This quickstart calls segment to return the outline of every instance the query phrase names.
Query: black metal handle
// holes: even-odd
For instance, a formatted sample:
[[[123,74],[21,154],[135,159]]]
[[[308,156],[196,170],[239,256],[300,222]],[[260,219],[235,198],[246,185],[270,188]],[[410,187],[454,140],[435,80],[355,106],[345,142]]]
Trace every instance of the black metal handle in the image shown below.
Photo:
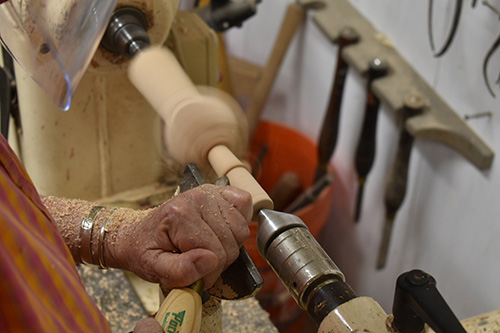
[[[378,113],[380,102],[378,98],[374,93],[371,86],[374,80],[385,75],[387,72],[387,64],[379,58],[375,58],[370,64],[370,68],[368,73],[367,92],[364,117],[361,134],[356,152],[355,163],[357,174],[362,177],[366,177],[371,169],[374,160],[375,154],[376,140],[375,142]]]
[[[423,332],[425,322],[437,333],[465,333],[465,330],[453,312],[439,292],[436,286],[436,280],[429,274],[421,270],[413,270],[400,275],[397,281],[393,307],[393,313],[394,317],[393,324],[394,329],[398,332],[407,333],[418,333]]]
[[[324,118],[323,123],[318,142],[318,164],[314,180],[317,181],[328,172],[328,164],[331,157],[336,146],[343,93],[346,78],[349,66],[347,62],[343,59],[342,54],[345,47],[355,43],[359,40],[359,36],[353,28],[345,27],[340,31],[337,43],[338,44],[337,65],[328,106]]]
[[[376,140],[376,132],[378,113],[380,102],[378,98],[374,93],[372,89],[372,85],[373,81],[387,74],[388,68],[387,63],[379,58],[376,58],[371,61],[368,73],[367,92],[364,117],[360,138],[356,149],[355,162],[355,167],[359,182],[359,186],[355,211],[355,221],[358,221],[360,215],[364,184],[367,176],[373,164],[375,158]]]

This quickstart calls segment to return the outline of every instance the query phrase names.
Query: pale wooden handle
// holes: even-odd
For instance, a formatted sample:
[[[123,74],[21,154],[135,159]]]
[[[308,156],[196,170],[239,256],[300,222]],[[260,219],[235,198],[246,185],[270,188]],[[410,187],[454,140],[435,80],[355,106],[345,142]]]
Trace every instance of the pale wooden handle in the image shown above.
[[[155,318],[161,325],[164,332],[196,333],[200,331],[202,315],[202,305],[201,296],[195,291],[189,288],[172,289],[161,304],[160,308],[155,316]]]
[[[246,165],[236,158],[229,148],[223,145],[218,145],[211,149],[208,154],[208,161],[219,177],[226,176],[228,177],[231,185],[245,190],[251,194],[254,207],[254,216],[262,209],[273,209],[273,202],[268,195],[247,169]]]
[[[288,7],[277,38],[275,42],[274,47],[263,71],[263,75],[252,94],[252,99],[246,111],[248,122],[250,136],[253,136],[263,109],[266,103],[273,84],[281,64],[292,39],[295,33],[305,20],[306,16],[306,11],[299,4],[291,3]]]

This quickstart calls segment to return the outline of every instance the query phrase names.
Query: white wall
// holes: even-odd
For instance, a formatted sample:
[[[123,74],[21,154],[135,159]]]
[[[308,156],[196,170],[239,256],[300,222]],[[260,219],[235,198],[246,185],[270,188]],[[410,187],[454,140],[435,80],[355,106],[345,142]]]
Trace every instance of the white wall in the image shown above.
[[[397,215],[386,269],[379,271],[374,269],[385,216],[383,201],[385,178],[390,166],[398,131],[392,113],[385,109],[380,112],[377,135],[377,157],[365,188],[362,218],[357,226],[352,220],[356,183],[353,168],[353,156],[361,124],[365,82],[358,73],[350,71],[347,81],[341,118],[339,141],[332,161],[337,171],[332,212],[322,243],[358,294],[374,298],[390,313],[395,283],[398,275],[415,267],[425,270],[437,279],[439,289],[460,319],[500,308],[500,187],[500,167],[494,159],[491,170],[479,171],[459,154],[440,144],[417,139],[411,156],[409,185],[406,199]],[[500,153],[500,135],[494,135],[500,124],[498,100],[491,97],[485,88],[481,72],[484,55],[500,31],[499,19],[479,1],[474,10],[465,0],[459,29],[450,50],[440,59],[432,57],[427,35],[427,1],[352,0],[353,4],[366,16],[379,31],[387,35],[402,55],[460,116],[490,110],[494,112],[494,117],[469,120],[469,124],[496,153]],[[295,37],[283,65],[262,118],[278,121],[300,130],[316,140],[327,102],[334,72],[337,47],[329,42],[310,18]],[[232,30],[226,35],[230,54],[261,65],[265,64],[289,0],[266,0],[259,3],[257,15],[245,23],[242,28]],[[450,18],[455,1],[447,0],[436,5],[435,18]],[[500,50],[493,56],[490,75],[493,81],[497,78],[500,67]],[[436,23],[436,39],[438,43],[446,28]],[[494,88],[499,96],[500,90],[497,84]]]

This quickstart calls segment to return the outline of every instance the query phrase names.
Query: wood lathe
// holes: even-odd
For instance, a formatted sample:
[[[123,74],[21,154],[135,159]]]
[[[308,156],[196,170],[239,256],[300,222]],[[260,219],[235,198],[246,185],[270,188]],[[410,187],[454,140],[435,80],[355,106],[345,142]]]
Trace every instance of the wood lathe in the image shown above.
[[[173,54],[165,47],[144,45],[137,48],[132,35],[123,30],[122,35],[129,37],[128,46],[120,48],[133,54],[125,55],[133,58],[128,71],[130,80],[152,105],[165,123],[165,143],[170,154],[182,164],[194,163],[203,166],[211,166],[219,177],[227,176],[231,185],[247,190],[252,196],[254,204],[254,220],[258,221],[258,249],[288,289],[301,308],[306,311],[318,326],[320,332],[351,332],[356,331],[393,332],[409,325],[411,329],[402,332],[421,332],[425,327],[425,321],[437,330],[458,332],[463,331],[459,322],[435,288],[435,281],[426,272],[412,271],[400,279],[395,307],[396,317],[387,315],[376,301],[368,297],[358,297],[346,282],[342,273],[310,233],[305,224],[295,215],[273,211],[273,202],[234,153],[241,146],[241,128],[232,109],[219,98],[200,94],[184,72]],[[438,302],[440,311],[429,312],[426,306],[422,311],[420,305]],[[426,296],[422,302],[416,295],[422,294]],[[409,319],[419,318],[413,323],[409,323]],[[436,315],[444,320],[435,321]],[[115,38],[123,43],[124,38]],[[411,285],[406,290],[405,283]]]

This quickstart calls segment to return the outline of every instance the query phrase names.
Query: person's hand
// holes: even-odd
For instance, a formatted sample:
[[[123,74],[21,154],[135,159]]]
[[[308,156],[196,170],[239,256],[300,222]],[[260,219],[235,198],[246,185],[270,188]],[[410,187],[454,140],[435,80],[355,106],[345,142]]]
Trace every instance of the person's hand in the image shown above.
[[[141,320],[140,320],[134,328],[133,333],[163,333],[163,330],[161,326],[154,318],[150,317],[149,317]]]
[[[248,192],[232,187],[219,187],[212,185],[204,185],[178,195],[159,207],[144,212],[130,211],[130,217],[121,210],[114,214],[113,224],[121,223],[116,232],[111,229],[106,245],[106,260],[110,266],[132,271],[145,280],[155,283],[161,283],[165,288],[183,287],[203,278],[206,288],[211,287],[222,273],[239,255],[239,249],[249,235],[248,224],[251,220],[253,210],[251,197]]]

